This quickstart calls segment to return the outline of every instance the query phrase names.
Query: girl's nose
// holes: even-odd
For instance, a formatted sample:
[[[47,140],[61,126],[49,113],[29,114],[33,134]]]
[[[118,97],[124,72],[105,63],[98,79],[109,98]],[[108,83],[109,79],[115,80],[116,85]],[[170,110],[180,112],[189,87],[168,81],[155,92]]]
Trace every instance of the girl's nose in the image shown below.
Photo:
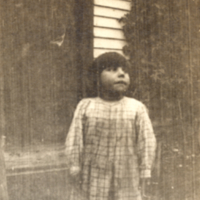
[[[122,67],[120,67],[117,69],[118,75],[119,76],[124,76],[125,74],[125,73]]]

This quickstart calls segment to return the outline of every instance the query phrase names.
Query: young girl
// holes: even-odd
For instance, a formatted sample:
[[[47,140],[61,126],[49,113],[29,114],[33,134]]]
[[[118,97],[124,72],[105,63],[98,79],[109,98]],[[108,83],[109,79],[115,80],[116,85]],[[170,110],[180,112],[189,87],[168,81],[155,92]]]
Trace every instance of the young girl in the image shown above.
[[[135,99],[124,96],[130,83],[130,78],[128,73],[129,65],[126,59],[121,55],[112,51],[111,53],[106,53],[98,57],[94,62],[92,71],[96,72],[98,96],[93,98],[88,98],[81,100],[76,109],[74,116],[66,141],[66,149],[70,170],[70,174],[75,177],[78,175],[82,195],[88,200],[141,200],[142,197],[139,183],[144,182],[151,176],[151,168],[155,152],[156,142],[151,123],[144,105]]]

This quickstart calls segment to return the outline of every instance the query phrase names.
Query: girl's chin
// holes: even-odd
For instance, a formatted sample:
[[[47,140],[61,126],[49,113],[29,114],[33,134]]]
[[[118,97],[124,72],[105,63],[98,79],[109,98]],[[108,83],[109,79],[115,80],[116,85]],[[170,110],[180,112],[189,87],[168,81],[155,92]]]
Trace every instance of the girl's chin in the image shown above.
[[[113,91],[116,93],[123,93],[127,91],[127,86],[125,85],[117,85],[117,86],[113,88]]]
[[[127,89],[123,88],[118,88],[120,89],[117,89],[113,92],[116,94],[120,95],[126,93]]]

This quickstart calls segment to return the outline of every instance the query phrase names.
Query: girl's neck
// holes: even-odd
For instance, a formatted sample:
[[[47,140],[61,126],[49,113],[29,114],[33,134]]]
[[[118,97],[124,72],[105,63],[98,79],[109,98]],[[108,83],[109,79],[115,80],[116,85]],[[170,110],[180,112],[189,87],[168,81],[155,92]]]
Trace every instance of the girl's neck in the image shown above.
[[[121,100],[124,96],[124,94],[117,94],[115,93],[116,94],[102,92],[100,94],[100,98],[101,98],[106,101],[117,101]]]

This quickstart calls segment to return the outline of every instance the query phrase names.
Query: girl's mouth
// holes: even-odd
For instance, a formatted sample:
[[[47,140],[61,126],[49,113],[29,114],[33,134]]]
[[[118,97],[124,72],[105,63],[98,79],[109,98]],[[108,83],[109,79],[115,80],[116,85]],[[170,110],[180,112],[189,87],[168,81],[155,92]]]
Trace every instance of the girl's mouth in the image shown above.
[[[115,82],[115,84],[120,84],[127,85],[127,83],[123,81],[117,81],[119,82]]]

